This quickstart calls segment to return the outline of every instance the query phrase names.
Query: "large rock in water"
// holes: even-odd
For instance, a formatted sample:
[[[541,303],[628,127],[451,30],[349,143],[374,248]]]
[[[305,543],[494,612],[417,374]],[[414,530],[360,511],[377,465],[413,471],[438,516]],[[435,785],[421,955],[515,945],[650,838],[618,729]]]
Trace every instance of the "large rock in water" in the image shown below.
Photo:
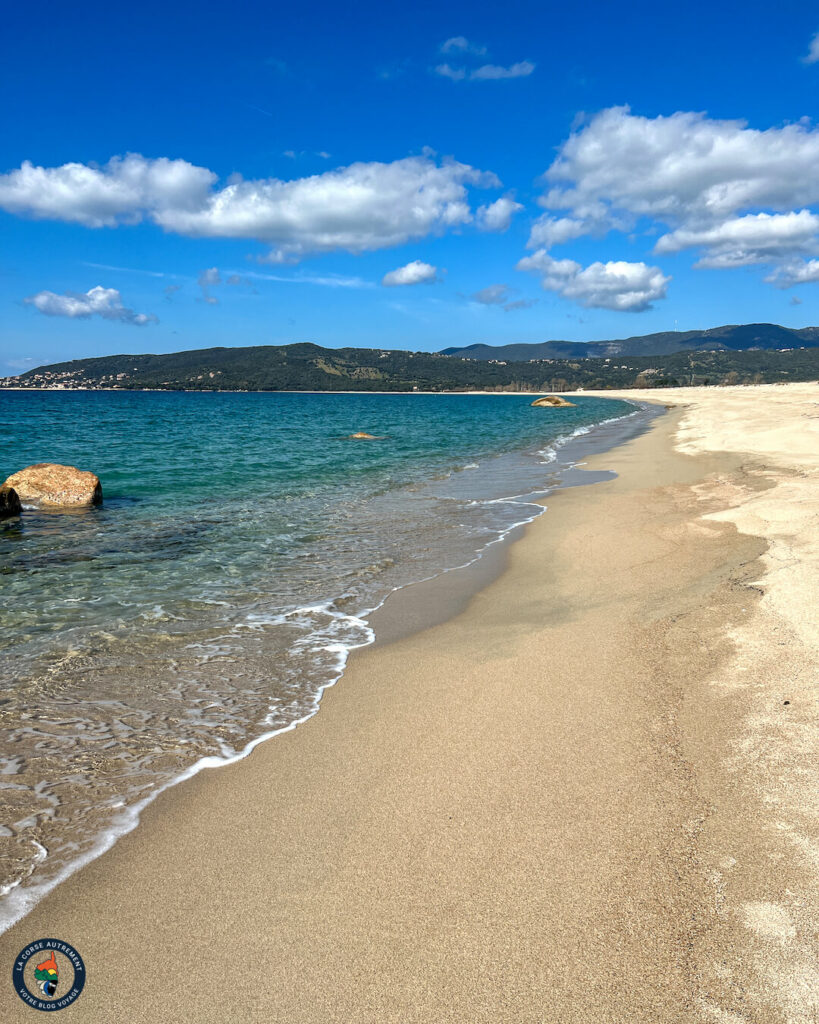
[[[549,395],[538,398],[530,404],[535,407],[573,407],[576,405],[559,396],[555,395]]]
[[[2,519],[19,516],[22,510],[20,500],[15,490],[11,487],[4,485],[0,487],[0,519]]]
[[[88,506],[100,503],[102,499],[102,491],[99,478],[91,472],[79,470],[75,467],[56,464],[43,463],[30,466],[8,477],[3,486],[13,488],[22,503],[30,503],[42,507],[75,507]]]

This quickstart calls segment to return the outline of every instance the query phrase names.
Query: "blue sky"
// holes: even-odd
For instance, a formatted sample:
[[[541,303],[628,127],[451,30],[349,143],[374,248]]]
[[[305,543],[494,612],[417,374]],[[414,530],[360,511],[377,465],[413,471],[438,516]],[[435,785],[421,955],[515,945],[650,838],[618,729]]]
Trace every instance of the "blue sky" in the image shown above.
[[[523,3],[483,9],[465,3],[269,5],[239,1],[217,12],[192,3],[15,7],[6,12],[2,48],[4,126],[0,136],[0,321],[0,374],[47,362],[108,353],[293,342],[434,350],[459,344],[601,339],[758,320],[797,326],[819,323],[819,130],[813,124],[819,74],[819,14],[800,4],[693,4],[684,9],[652,4],[565,6]]]

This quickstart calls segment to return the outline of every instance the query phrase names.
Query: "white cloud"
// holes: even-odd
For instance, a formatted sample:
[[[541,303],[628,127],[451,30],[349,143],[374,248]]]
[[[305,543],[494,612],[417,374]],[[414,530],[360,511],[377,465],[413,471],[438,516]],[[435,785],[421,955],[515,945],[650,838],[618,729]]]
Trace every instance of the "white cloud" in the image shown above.
[[[770,262],[782,256],[788,256],[796,252],[816,250],[819,230],[819,216],[805,209],[785,214],[758,213],[730,219],[706,228],[681,228],[659,238],[654,248],[656,253],[671,253],[690,248],[706,248],[706,255],[699,261],[698,266],[720,268]]]
[[[542,247],[548,249],[555,245],[563,244],[590,232],[588,221],[571,218],[555,218],[547,214],[543,214],[533,223],[527,248],[537,248]]]
[[[82,261],[82,265],[91,268],[95,269],[138,274],[158,278],[177,278],[179,275],[164,272],[154,271],[138,268],[132,268],[86,261]]]
[[[542,288],[555,292],[586,307],[636,312],[651,308],[651,302],[665,297],[670,277],[664,276],[660,269],[641,262],[610,261],[606,263],[596,262],[586,267],[570,259],[557,260],[548,255],[544,249],[519,261],[517,269],[534,271],[542,274]]]
[[[813,260],[788,262],[777,267],[765,280],[783,289],[789,288],[799,284],[814,283],[819,283],[819,259],[811,259]]]
[[[470,80],[494,80],[520,78],[529,76],[535,71],[536,65],[528,60],[524,60],[505,67],[491,64],[484,65],[472,71],[469,75]]]
[[[135,154],[112,160],[102,168],[73,163],[50,169],[28,164],[0,177],[0,207],[16,214],[80,223],[95,228],[131,224],[147,219],[169,231],[188,236],[255,239],[272,245],[271,262],[297,261],[307,255],[342,250],[357,253],[397,245],[472,222],[474,215],[469,203],[468,185],[480,188],[501,186],[495,175],[452,160],[436,161],[427,153],[386,163],[359,163],[308,177],[286,181],[270,178],[246,182],[236,175],[219,189],[215,173],[182,160],[151,160]]]
[[[455,68],[446,62],[436,66],[435,71],[439,76],[451,79],[453,81],[459,81],[465,79],[467,73],[464,68]]]
[[[344,288],[363,289],[375,287],[373,282],[354,276],[332,275],[290,275],[244,271],[244,276],[251,279],[272,281],[286,283],[307,284],[335,288]]]
[[[509,196],[504,196],[490,204],[479,206],[476,215],[476,224],[482,230],[503,232],[509,228],[512,216],[524,207]]]
[[[778,213],[819,201],[819,178],[814,171],[819,154],[819,130],[798,124],[764,130],[749,129],[744,122],[712,120],[699,113],[678,112],[668,117],[646,118],[632,115],[626,106],[602,111],[583,129],[569,136],[545,176],[554,186],[542,200],[546,208],[570,210],[576,218],[607,217],[619,213],[631,217],[648,216],[665,223],[712,224],[750,207],[767,207]]]
[[[480,56],[485,54],[487,51],[486,47],[471,42],[463,36],[456,36],[445,41],[440,47],[440,51],[445,54],[453,52],[468,53]]]
[[[414,285],[424,283],[435,283],[438,279],[437,268],[419,260],[415,260],[405,265],[385,274],[382,280],[382,285],[389,287]]]
[[[69,293],[59,294],[45,290],[24,299],[24,303],[32,305],[40,312],[46,315],[73,318],[88,318],[96,315],[106,319],[140,326],[158,322],[157,316],[151,314],[137,313],[132,309],[124,307],[119,290],[97,286],[92,288],[86,293]]]
[[[804,63],[811,64],[819,62],[819,32],[812,37],[809,48],[809,53],[802,58]]]
[[[435,74],[456,81],[461,81],[467,79],[475,81],[509,79],[529,76],[534,72],[536,65],[529,61],[521,61],[506,67],[497,65],[488,64],[469,70],[463,67],[454,67],[448,63],[443,63],[435,67]]]
[[[83,224],[89,228],[112,227],[122,223],[135,223],[147,216],[157,217],[162,210],[171,208],[194,209],[206,200],[211,186],[218,179],[211,171],[190,164],[184,160],[148,159],[132,154],[123,158],[115,157],[102,168],[72,162],[55,168],[36,167],[26,160],[19,169],[0,176],[0,207],[11,213]]]
[[[549,211],[534,223],[529,245],[549,248],[585,234],[603,235],[609,230],[632,231],[642,220],[649,231],[668,230],[658,241],[655,252],[668,253],[694,247],[703,250],[698,267],[726,268],[756,263],[774,263],[819,250],[816,216],[809,207],[819,204],[819,130],[806,122],[761,130],[749,128],[744,121],[710,119],[703,113],[681,112],[654,118],[634,116],[626,106],[604,110],[568,137],[545,176],[549,189],[539,202]]]
[[[509,290],[507,284],[492,284],[478,291],[471,296],[473,300],[481,304],[488,305],[503,305],[509,299]]]

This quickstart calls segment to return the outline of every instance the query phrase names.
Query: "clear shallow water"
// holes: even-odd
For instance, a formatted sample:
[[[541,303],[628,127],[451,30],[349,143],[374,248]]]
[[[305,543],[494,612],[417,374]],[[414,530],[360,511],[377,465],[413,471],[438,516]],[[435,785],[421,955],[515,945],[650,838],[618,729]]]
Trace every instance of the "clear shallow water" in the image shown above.
[[[63,514],[29,512],[0,526],[0,888],[0,925],[18,915],[28,899],[100,846],[102,839],[128,827],[139,804],[204,759],[230,758],[261,737],[293,725],[314,711],[322,689],[337,679],[350,649],[372,641],[366,615],[394,589],[473,560],[483,547],[543,510],[531,502],[551,484],[563,439],[605,420],[635,413],[625,402],[578,397],[575,409],[531,408],[531,396],[487,396],[0,392],[0,478],[37,461],[65,462],[99,474],[106,499],[99,509]],[[349,441],[344,436],[359,430],[385,436],[379,441]]]

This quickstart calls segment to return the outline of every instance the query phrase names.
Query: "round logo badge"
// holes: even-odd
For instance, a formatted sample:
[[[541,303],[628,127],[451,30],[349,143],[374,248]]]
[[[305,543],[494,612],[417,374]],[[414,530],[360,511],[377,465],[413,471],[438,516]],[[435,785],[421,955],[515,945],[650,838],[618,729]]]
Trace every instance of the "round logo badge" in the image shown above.
[[[35,1009],[45,1011],[54,1011],[62,1009],[74,1002],[81,994],[86,978],[85,965],[79,953],[69,944],[57,939],[46,938],[35,941],[24,948],[16,958],[13,969],[13,981],[16,992],[25,1003]]]

